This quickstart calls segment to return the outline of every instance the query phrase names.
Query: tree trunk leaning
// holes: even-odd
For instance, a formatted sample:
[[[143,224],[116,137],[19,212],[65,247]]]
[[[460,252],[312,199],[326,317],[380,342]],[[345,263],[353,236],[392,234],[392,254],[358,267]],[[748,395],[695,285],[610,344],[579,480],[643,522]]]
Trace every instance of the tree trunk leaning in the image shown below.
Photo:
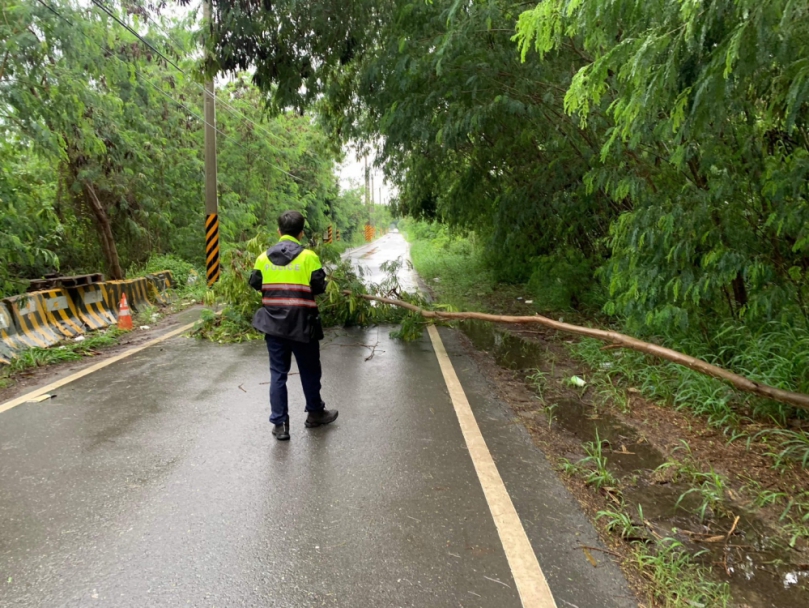
[[[106,210],[97,195],[92,185],[88,181],[85,184],[85,190],[87,194],[86,200],[94,215],[101,240],[102,249],[105,257],[108,263],[110,278],[114,280],[124,280],[124,274],[120,262],[110,220]]]

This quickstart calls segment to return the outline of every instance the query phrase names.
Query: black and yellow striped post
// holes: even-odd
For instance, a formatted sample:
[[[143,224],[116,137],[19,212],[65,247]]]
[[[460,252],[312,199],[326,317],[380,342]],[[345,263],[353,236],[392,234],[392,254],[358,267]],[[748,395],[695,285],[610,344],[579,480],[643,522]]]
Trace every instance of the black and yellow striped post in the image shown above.
[[[205,196],[205,202],[206,266],[207,284],[210,288],[219,278],[220,274],[219,249],[219,237],[217,173],[216,130],[216,100],[214,83],[212,77],[206,77],[204,84],[204,119],[205,125],[204,136]],[[211,27],[212,0],[204,0],[203,5],[203,17],[205,27]]]
[[[336,230],[336,241],[338,241],[338,243],[341,239],[341,236],[339,228],[337,229]]]
[[[209,287],[218,280],[220,275],[219,247],[219,227],[218,214],[208,214],[206,218],[206,267],[207,283]]]
[[[329,224],[327,232],[327,243],[331,244],[332,242],[333,244],[333,226]]]

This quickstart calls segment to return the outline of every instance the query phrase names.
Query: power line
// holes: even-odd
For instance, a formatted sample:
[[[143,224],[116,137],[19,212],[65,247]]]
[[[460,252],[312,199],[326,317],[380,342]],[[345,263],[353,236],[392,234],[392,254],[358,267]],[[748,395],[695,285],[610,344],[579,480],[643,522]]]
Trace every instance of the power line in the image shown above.
[[[151,86],[157,91],[179,106],[186,110],[189,114],[207,126],[212,126],[216,132],[226,139],[232,136],[226,134],[197,114],[194,113],[189,107],[175,99],[152,82],[151,80],[144,76],[137,66],[133,66],[137,75],[140,76],[140,80]],[[133,30],[124,24],[105,8],[98,4],[95,0],[90,0],[95,4],[104,10],[104,12],[111,16],[131,33],[179,70],[181,73],[186,74],[181,68],[169,60],[149,43],[146,41]],[[73,22],[43,0],[36,0],[43,6],[59,18],[63,20],[70,25],[75,27]],[[277,170],[298,182],[302,182],[302,179],[262,158],[263,161],[270,167]],[[86,38],[94,42],[84,31],[79,32]],[[204,90],[198,83],[194,83],[195,85]]]
[[[187,74],[182,68],[167,57],[155,47],[141,36],[131,27],[120,19],[105,5],[101,2],[97,0],[91,0],[92,3],[98,7],[138,39],[161,57],[168,63],[185,75]]]
[[[188,75],[185,71],[175,63],[170,60],[150,43],[140,36],[136,31],[121,20],[100,0],[91,0],[91,2],[100,8],[128,31],[169,63],[184,75]],[[269,136],[283,142],[287,142],[284,138],[271,132],[226,102],[214,96],[218,103],[248,122]],[[156,25],[166,36],[166,38],[174,43],[173,47],[176,52],[178,46],[167,31],[151,16],[146,8],[143,8],[143,13],[147,19]],[[204,91],[204,87],[198,83],[193,84]]]

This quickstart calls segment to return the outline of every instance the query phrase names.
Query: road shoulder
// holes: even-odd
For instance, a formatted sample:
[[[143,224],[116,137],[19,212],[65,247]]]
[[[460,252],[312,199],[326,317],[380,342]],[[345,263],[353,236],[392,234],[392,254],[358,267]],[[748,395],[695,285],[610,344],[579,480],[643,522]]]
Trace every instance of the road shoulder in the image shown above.
[[[596,531],[542,452],[533,442],[508,405],[498,398],[495,387],[488,381],[471,354],[470,347],[458,331],[441,327],[440,335],[465,391],[482,433],[522,522],[558,605],[579,607],[620,608],[638,607],[637,600],[619,567],[604,552],[590,551],[589,558],[582,547],[596,547],[606,550]],[[595,568],[590,558],[596,562]]]

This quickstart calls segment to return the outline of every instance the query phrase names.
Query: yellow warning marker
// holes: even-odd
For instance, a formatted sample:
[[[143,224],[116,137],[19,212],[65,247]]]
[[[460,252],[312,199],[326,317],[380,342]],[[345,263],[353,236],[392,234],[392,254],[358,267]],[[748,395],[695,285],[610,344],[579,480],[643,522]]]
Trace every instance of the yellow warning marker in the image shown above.
[[[218,214],[210,214],[206,216],[206,267],[207,283],[210,288],[220,277],[219,244],[219,227]]]

